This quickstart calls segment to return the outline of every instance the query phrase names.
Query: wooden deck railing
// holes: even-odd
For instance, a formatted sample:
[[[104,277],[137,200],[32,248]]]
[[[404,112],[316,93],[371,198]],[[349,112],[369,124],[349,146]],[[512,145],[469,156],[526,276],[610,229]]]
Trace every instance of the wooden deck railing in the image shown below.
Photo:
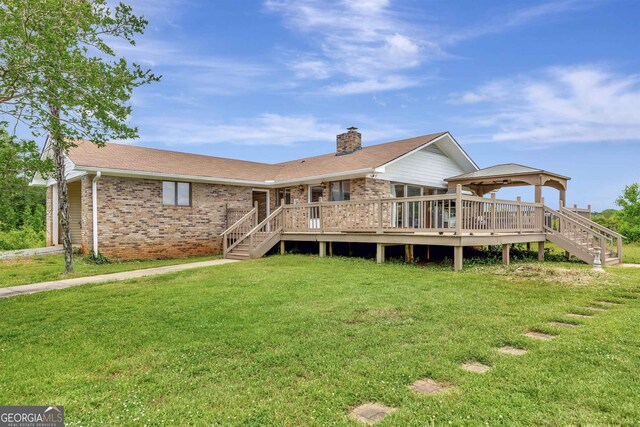
[[[226,228],[229,228],[240,220],[248,213],[252,211],[253,207],[245,208],[247,207],[238,208],[230,207],[226,207]]]
[[[470,233],[512,233],[543,232],[543,204],[522,202],[519,198],[515,201],[486,198],[465,195],[458,193],[430,196],[343,201],[335,202],[321,202],[283,206],[282,230],[289,233],[304,232],[322,233],[331,232],[430,232],[459,234]]]
[[[222,236],[223,242],[223,252],[225,255],[241,242],[250,231],[256,226],[257,220],[257,207],[254,207],[241,218],[233,224],[233,225],[223,232]]]
[[[589,219],[577,212],[573,209],[567,208],[561,206],[560,212],[575,221],[603,236],[605,240],[605,247],[603,250],[603,254],[613,256],[618,258],[620,263],[622,260],[622,247],[624,236]]]

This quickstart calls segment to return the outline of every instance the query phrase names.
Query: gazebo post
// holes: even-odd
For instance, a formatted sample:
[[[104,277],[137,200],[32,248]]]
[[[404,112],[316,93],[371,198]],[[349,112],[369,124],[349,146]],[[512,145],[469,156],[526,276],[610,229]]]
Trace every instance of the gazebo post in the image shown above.
[[[544,250],[545,240],[541,240],[543,241],[538,242],[538,261],[543,262],[545,259],[545,254]],[[544,204],[544,198],[541,198],[541,199],[540,203]],[[543,217],[543,227],[544,225],[544,219]]]
[[[566,207],[566,190],[564,189],[560,190],[559,191],[559,202],[561,207]]]
[[[542,185],[538,184],[536,184],[535,187],[535,203],[541,203],[542,201]]]

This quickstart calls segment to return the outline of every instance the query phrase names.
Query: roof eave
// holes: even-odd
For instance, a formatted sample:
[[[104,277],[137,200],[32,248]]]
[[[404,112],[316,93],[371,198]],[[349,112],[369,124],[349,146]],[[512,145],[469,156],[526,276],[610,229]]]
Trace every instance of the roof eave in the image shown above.
[[[243,186],[258,186],[271,188],[275,188],[287,185],[293,185],[306,183],[325,179],[342,178],[365,175],[376,172],[376,168],[370,168],[327,174],[284,180],[246,180],[226,178],[197,176],[142,171],[138,171],[84,166],[76,166],[76,170],[90,173],[99,171],[103,174],[115,176],[138,178],[167,179],[195,182],[227,184]]]

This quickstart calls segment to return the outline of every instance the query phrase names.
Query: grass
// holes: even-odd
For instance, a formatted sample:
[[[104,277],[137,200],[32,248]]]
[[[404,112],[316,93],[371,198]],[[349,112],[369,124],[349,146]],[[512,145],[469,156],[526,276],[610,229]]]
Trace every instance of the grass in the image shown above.
[[[622,249],[624,263],[636,263],[640,264],[640,241],[635,243],[628,243],[623,245],[623,251]],[[560,254],[564,253],[564,249],[550,242],[546,242],[544,247],[550,248],[551,252],[556,254]]]
[[[625,244],[623,247],[623,261],[626,263],[633,263],[640,264],[640,242],[635,242],[637,243]]]
[[[19,258],[8,260],[0,260],[0,288],[54,280],[95,275],[171,265],[208,260],[213,258],[212,256],[206,257],[197,257],[177,259],[115,262],[104,264],[97,264],[89,262],[84,256],[74,256],[74,273],[66,275],[62,273],[64,269],[64,255],[47,255],[26,258]]]
[[[477,267],[461,273],[394,264],[377,265],[367,260],[288,255],[111,284],[98,284],[0,300],[0,405],[64,404],[68,425],[118,424],[129,425],[357,425],[345,416],[350,407],[373,400],[399,409],[379,425],[590,425],[630,425],[640,420],[640,382],[639,299],[628,298],[639,287],[640,270],[612,268],[603,276],[594,276],[586,266],[568,265],[558,268],[534,264],[529,268]],[[418,396],[407,389],[407,385],[424,376],[452,383],[456,388],[443,396]],[[564,318],[568,312],[585,312],[585,307],[600,299],[623,302],[591,319]],[[459,364],[473,359],[493,367],[483,375],[462,372]],[[546,343],[521,336],[528,328],[558,334],[557,339]],[[516,357],[499,354],[495,348],[505,344],[530,349],[527,355]],[[547,322],[562,319],[581,324],[571,330],[549,326]]]

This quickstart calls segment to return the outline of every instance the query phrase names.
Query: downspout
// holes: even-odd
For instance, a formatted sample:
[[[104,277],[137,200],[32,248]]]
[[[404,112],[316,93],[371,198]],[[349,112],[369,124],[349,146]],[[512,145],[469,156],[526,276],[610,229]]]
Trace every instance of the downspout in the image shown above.
[[[96,258],[98,255],[98,232],[97,209],[97,182],[101,176],[101,172],[97,171],[96,175],[92,181],[92,219],[93,225],[92,229],[93,233],[93,253]]]

